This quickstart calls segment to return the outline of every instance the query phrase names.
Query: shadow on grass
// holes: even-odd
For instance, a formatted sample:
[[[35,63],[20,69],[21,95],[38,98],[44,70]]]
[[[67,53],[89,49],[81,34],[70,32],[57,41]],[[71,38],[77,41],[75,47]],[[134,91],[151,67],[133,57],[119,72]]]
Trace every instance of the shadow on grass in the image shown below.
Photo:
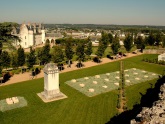
[[[151,87],[151,88],[148,89],[146,93],[147,94],[144,94],[140,93],[142,97],[141,98],[140,104],[136,104],[134,105],[132,110],[128,110],[118,115],[117,115],[110,119],[110,121],[105,124],[130,124],[130,120],[135,119],[135,118],[137,115],[138,114],[142,111],[142,107],[150,107],[148,108],[152,107],[153,103],[154,102],[158,100],[159,100],[158,94],[160,93],[160,87],[165,81],[165,76],[164,76],[160,78],[159,78],[156,83],[154,88],[152,88],[152,83],[151,85],[150,83]]]

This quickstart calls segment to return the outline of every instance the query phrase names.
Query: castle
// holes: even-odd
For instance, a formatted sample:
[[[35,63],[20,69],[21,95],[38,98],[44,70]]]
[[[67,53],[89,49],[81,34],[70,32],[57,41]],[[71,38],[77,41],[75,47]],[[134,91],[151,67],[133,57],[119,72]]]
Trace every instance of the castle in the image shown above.
[[[36,46],[42,44],[44,44],[48,38],[50,42],[51,43],[55,43],[55,40],[59,38],[60,38],[64,37],[60,34],[58,33],[46,33],[44,26],[40,23],[39,24],[35,23],[27,23],[29,24],[22,23],[20,27],[16,28],[17,27],[13,27],[13,29],[11,33],[11,34],[19,37],[20,39],[20,41],[14,41],[13,44],[15,46],[21,46],[23,48],[29,48],[31,46]]]
[[[28,48],[28,47],[37,45],[45,43],[45,30],[43,25],[42,24],[30,23],[27,24],[23,23],[19,28],[13,27],[12,34],[13,35],[17,36],[19,37],[21,41],[14,41],[13,45],[16,46],[21,45],[23,49],[24,48]]]

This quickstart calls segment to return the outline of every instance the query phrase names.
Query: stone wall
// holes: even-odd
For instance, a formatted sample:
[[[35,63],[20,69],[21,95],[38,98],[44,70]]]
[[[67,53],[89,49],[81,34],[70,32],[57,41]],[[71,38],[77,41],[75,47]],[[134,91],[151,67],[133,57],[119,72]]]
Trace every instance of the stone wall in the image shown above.
[[[39,35],[35,35],[34,41],[35,39],[35,45],[43,44],[42,43],[42,35],[41,34]]]
[[[143,107],[142,111],[137,115],[135,119],[131,120],[130,124],[142,124],[140,123],[145,124],[165,124],[165,83],[161,86],[159,96],[159,100],[153,103],[153,104],[152,108]]]
[[[162,49],[144,49],[144,51],[143,52],[147,54],[161,54],[165,52],[165,49],[161,48]]]

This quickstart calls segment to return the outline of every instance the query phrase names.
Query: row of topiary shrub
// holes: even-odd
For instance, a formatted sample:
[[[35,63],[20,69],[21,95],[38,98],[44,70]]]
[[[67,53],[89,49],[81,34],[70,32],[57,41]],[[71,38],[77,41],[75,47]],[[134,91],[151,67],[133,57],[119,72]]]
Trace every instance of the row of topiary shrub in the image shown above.
[[[163,65],[165,65],[165,61],[162,60],[158,61],[158,59],[155,59],[143,58],[142,61],[150,63],[158,64]]]
[[[120,63],[120,84],[118,90],[119,94],[118,95],[117,108],[119,109],[121,109],[119,108],[123,109],[124,111],[127,110],[126,102],[126,98],[125,95],[126,97],[125,92],[125,81],[124,70],[124,66],[122,60]],[[121,102],[123,104],[122,108],[121,107]]]

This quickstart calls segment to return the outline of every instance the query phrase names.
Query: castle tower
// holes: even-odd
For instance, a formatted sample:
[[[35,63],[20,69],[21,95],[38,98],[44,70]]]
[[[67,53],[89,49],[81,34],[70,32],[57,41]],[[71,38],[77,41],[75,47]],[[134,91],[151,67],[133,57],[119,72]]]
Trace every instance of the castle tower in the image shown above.
[[[31,31],[30,29],[28,33],[29,39],[29,46],[33,46],[34,44],[34,37],[32,29]]]
[[[43,29],[41,30],[42,34],[42,43],[45,43],[45,30]]]

